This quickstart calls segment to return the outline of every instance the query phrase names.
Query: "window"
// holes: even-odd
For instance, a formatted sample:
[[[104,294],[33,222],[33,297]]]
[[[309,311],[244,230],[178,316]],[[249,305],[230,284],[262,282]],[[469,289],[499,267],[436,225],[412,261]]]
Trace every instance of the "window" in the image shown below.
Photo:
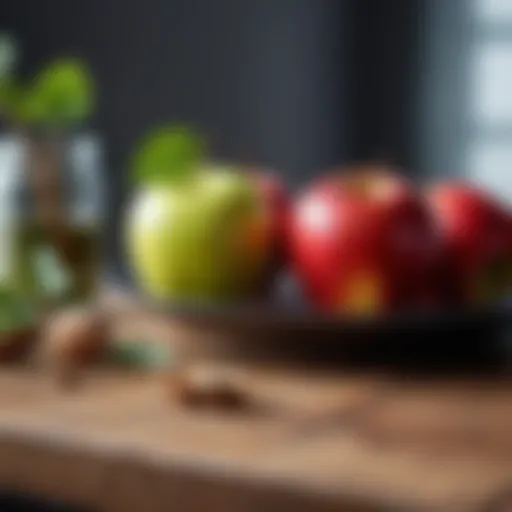
[[[474,27],[471,53],[472,67],[470,76],[471,88],[469,111],[470,133],[467,155],[469,177],[510,200],[512,196],[512,0],[475,0],[473,14]]]
[[[512,123],[512,32],[511,35],[511,42],[487,42],[477,43],[472,56],[473,60],[472,95],[472,110],[470,118],[476,125],[476,129],[487,129],[491,131],[495,131],[500,128],[506,129]]]
[[[512,2],[509,0],[475,0],[475,7],[476,15],[485,23],[491,23],[512,22]]]

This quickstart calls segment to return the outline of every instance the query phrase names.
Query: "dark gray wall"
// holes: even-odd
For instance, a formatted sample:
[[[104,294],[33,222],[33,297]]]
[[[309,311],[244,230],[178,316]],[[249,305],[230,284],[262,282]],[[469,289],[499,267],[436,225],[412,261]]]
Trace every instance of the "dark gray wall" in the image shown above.
[[[117,265],[117,217],[123,201],[127,156],[135,141],[149,128],[159,123],[181,121],[196,124],[210,136],[221,157],[246,159],[271,165],[279,169],[291,184],[307,180],[316,168],[334,164],[341,155],[343,109],[340,92],[343,63],[340,47],[343,36],[342,13],[344,2],[325,0],[143,0],[92,0],[88,1],[50,0],[43,1],[15,0],[8,4],[2,22],[22,40],[25,50],[24,71],[33,72],[47,57],[68,53],[80,54],[92,64],[100,87],[100,103],[95,125],[107,140],[110,185],[111,211],[108,236],[110,252]]]
[[[395,162],[405,168],[406,172],[413,172],[417,165],[415,141],[420,121],[417,109],[419,88],[422,78],[423,61],[420,54],[422,41],[426,27],[426,16],[431,0],[354,0],[350,5],[350,21],[352,28],[347,68],[350,74],[348,97],[350,139],[347,145],[348,157],[353,159],[380,158]]]
[[[35,68],[49,56],[68,52],[83,55],[93,66],[101,88],[101,102],[97,123],[109,140],[111,162],[116,169],[124,164],[127,150],[144,131],[156,123],[174,120],[196,123],[213,138],[215,145],[223,156],[248,158],[273,164],[293,178],[305,175],[317,166],[330,163],[339,157],[340,129],[343,116],[339,102],[343,62],[340,56],[340,38],[343,2],[328,0],[147,0],[143,1],[123,0],[90,1],[46,0],[42,2],[14,0],[4,19],[7,27],[13,29],[23,41],[26,51],[26,67]]]
[[[312,178],[318,170],[351,159],[386,156],[410,167],[414,162],[410,141],[414,120],[415,90],[413,80],[419,31],[426,0],[46,0],[2,0],[0,23],[18,36],[25,46],[24,71],[33,72],[49,57],[69,53],[81,55],[91,63],[100,86],[100,104],[94,124],[107,141],[111,207],[107,238],[114,265],[119,265],[118,218],[125,194],[126,159],[135,141],[152,125],[172,120],[195,123],[211,137],[220,156],[264,163],[279,169],[290,184],[297,185]]]

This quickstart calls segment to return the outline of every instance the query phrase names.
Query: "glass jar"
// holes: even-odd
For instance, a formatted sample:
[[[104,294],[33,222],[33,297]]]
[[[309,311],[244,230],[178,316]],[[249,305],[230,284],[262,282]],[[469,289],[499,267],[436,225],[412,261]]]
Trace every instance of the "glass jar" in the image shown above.
[[[68,138],[30,137],[3,137],[0,141],[0,209],[0,274],[4,288],[38,305],[46,306],[61,302],[86,300],[95,292],[99,276],[101,259],[100,240],[104,215],[104,188],[100,139],[91,134],[81,134]]]

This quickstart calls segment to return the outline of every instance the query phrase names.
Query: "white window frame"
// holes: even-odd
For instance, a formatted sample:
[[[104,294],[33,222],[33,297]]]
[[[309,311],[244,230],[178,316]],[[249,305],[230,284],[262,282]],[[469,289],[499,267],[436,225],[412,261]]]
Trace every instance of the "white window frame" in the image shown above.
[[[468,3],[473,8],[470,14],[471,24],[469,85],[470,89],[467,120],[470,124],[468,132],[469,136],[465,150],[465,158],[468,177],[487,187],[512,203],[512,104],[507,102],[512,102],[512,0],[474,0]],[[494,72],[506,73],[505,81],[494,80],[490,77],[486,78],[496,87],[496,91],[487,98],[488,107],[494,107],[495,115],[486,116],[483,108],[479,114],[476,80],[481,80],[485,86],[485,78],[480,73]],[[501,51],[503,55],[496,54],[498,69],[485,69],[485,63],[481,60],[485,54],[479,52],[492,51],[493,47],[497,51]],[[499,106],[491,104],[499,93],[508,94],[504,113],[499,113]],[[510,83],[509,92],[504,85]],[[503,69],[509,64],[510,68]],[[503,11],[497,11],[501,7]]]

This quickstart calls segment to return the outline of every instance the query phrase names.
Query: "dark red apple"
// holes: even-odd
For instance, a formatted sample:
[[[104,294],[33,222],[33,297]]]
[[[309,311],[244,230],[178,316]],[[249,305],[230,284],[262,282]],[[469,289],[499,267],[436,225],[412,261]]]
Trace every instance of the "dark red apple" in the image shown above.
[[[507,212],[505,224],[505,228],[507,233],[508,244],[507,257],[507,275],[506,280],[507,284],[506,288],[506,294],[509,299],[512,299],[512,214],[509,210]]]
[[[350,169],[343,173],[323,178],[300,196],[295,206],[291,228],[290,243],[294,268],[307,295],[315,305],[326,311],[337,311],[350,314],[377,314],[434,302],[429,289],[429,276],[437,256],[437,240],[428,214],[412,184],[395,172],[385,167],[371,165]]]
[[[269,221],[272,257],[267,276],[267,281],[271,282],[278,272],[282,269],[286,262],[287,257],[289,222],[291,203],[287,189],[283,181],[276,175],[270,172],[258,171],[250,171],[249,173],[267,206],[267,210],[270,217]]]
[[[507,258],[508,262],[507,267],[507,279],[508,291],[509,297],[512,293],[512,213],[509,209],[505,213],[505,226],[507,241]]]
[[[503,232],[504,242],[504,246],[503,254],[498,255],[495,268],[498,287],[499,299],[503,297],[512,298],[512,211],[509,204],[508,206],[498,201],[497,206],[498,226],[497,230]],[[502,280],[502,286],[498,281]]]
[[[476,305],[489,304],[503,297],[510,265],[510,222],[504,209],[497,199],[488,193],[466,182],[450,182],[441,184],[431,189],[428,194],[428,199],[432,213],[443,237],[446,252],[445,269],[445,284],[449,287],[452,301],[468,305]]]

